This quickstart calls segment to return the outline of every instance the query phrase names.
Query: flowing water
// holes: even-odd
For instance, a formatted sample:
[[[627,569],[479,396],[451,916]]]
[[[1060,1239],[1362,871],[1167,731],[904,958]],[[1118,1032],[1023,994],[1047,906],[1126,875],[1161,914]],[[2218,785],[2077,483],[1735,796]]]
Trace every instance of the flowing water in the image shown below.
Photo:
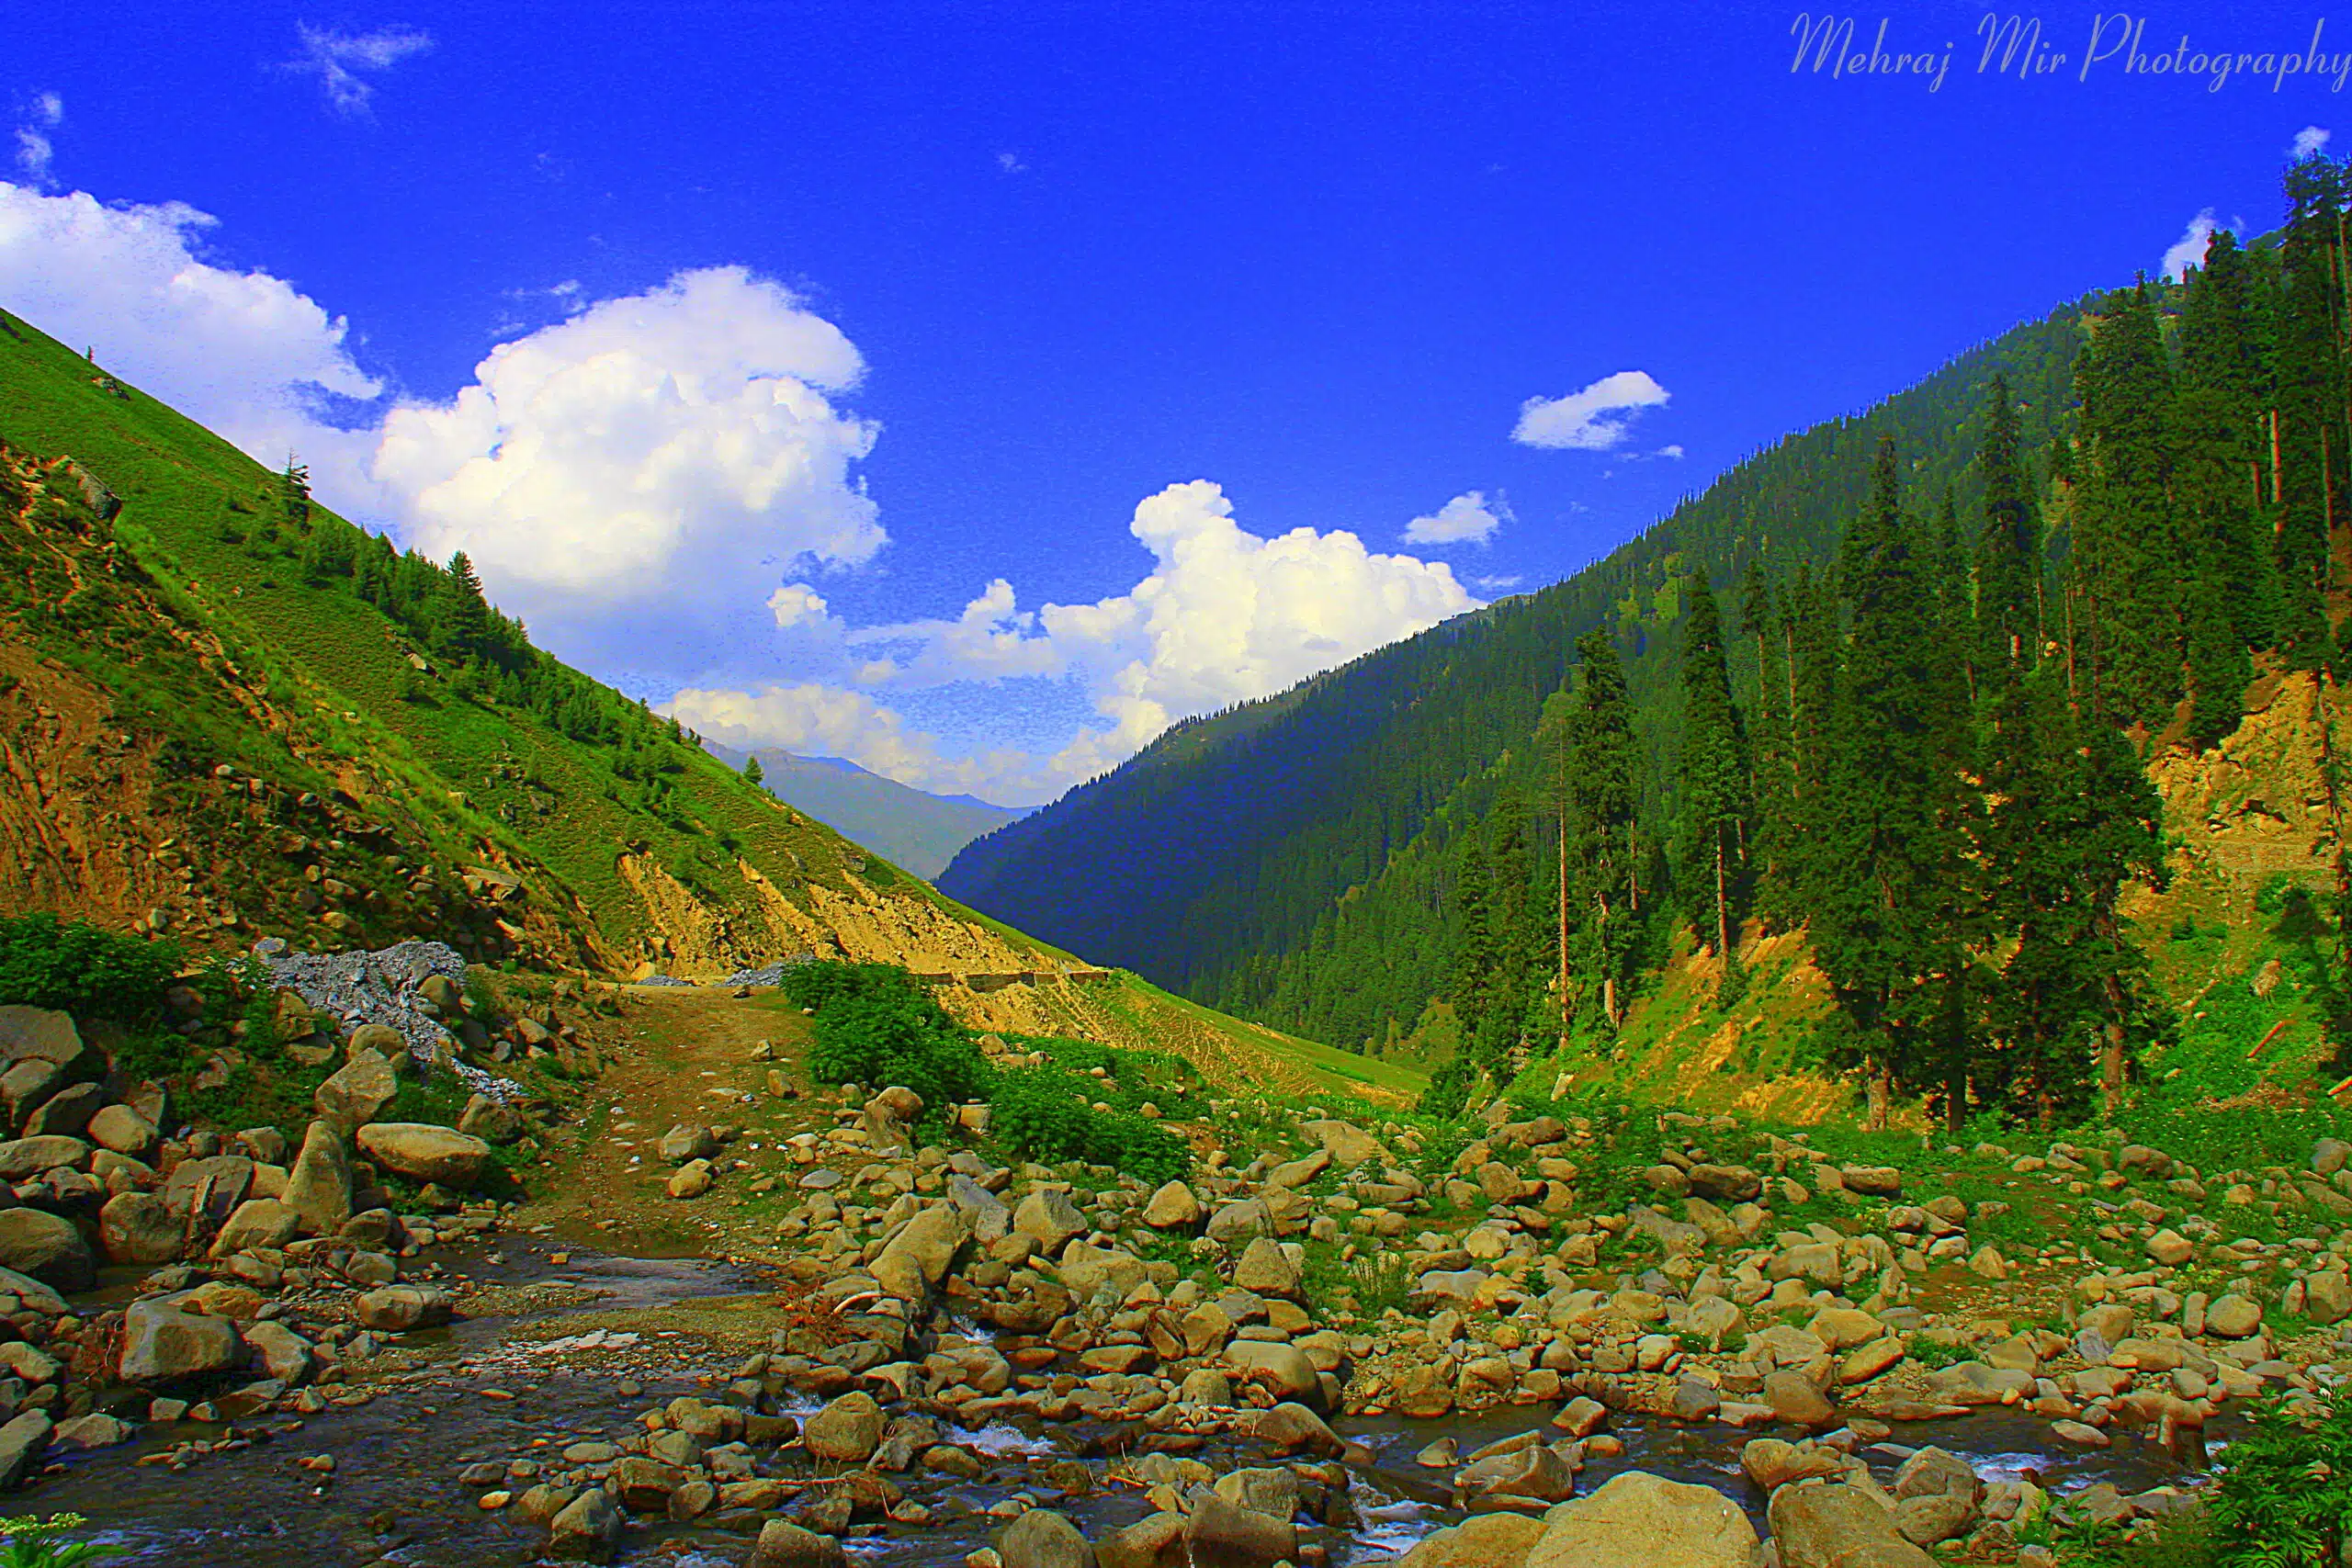
[[[220,1440],[220,1427],[146,1427],[138,1442],[68,1459],[67,1469],[11,1501],[10,1511],[79,1512],[125,1553],[119,1561],[211,1568],[389,1562],[439,1568],[535,1562],[546,1531],[504,1511],[484,1512],[457,1474],[469,1462],[539,1455],[552,1471],[566,1443],[628,1438],[641,1411],[729,1374],[732,1358],[641,1321],[630,1332],[595,1326],[563,1334],[564,1316],[654,1309],[744,1292],[757,1283],[729,1266],[685,1258],[624,1258],[572,1248],[565,1266],[552,1264],[545,1239],[505,1236],[447,1255],[473,1278],[511,1285],[561,1284],[574,1303],[501,1318],[473,1318],[402,1341],[435,1363],[358,1408],[238,1425],[252,1446],[207,1455],[183,1470],[136,1461],[181,1439]],[[937,1516],[930,1528],[878,1527],[846,1542],[859,1563],[956,1564],[1002,1527],[986,1510],[1018,1493],[1059,1508],[1091,1537],[1140,1518],[1150,1506],[1135,1487],[1098,1484],[1083,1496],[1057,1494],[1026,1461],[1086,1456],[1107,1432],[1094,1424],[997,1422],[944,1436],[980,1453],[989,1469],[976,1483],[918,1474],[894,1477]],[[1459,1517],[1448,1508],[1447,1472],[1422,1469],[1412,1456],[1442,1435],[1464,1451],[1542,1423],[1549,1408],[1532,1404],[1421,1422],[1392,1417],[1342,1419],[1336,1429],[1372,1454],[1349,1478],[1357,1525],[1331,1551],[1337,1564],[1380,1562]],[[2104,1480],[2129,1493],[2194,1475],[2194,1469],[2130,1433],[2104,1451],[2051,1448],[2043,1422],[1996,1409],[1974,1416],[1897,1427],[1894,1442],[1941,1446],[1966,1458],[1989,1480],[2033,1477],[2059,1494]],[[1763,1498],[1739,1475],[1738,1449],[1753,1433],[1618,1420],[1610,1427],[1626,1451],[1590,1465],[1580,1491],[1629,1468],[1718,1486],[1762,1522]],[[638,1522],[625,1538],[622,1562],[733,1568],[749,1555],[749,1539],[711,1525]],[[1263,1458],[1214,1444],[1199,1456],[1217,1468]],[[322,1477],[294,1461],[331,1453],[335,1471]],[[1866,1451],[1883,1480],[1900,1456]]]

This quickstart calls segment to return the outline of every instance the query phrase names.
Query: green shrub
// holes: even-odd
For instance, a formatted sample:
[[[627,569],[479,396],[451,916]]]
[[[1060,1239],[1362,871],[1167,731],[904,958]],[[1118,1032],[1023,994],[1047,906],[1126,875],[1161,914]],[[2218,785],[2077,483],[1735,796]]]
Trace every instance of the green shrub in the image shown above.
[[[83,921],[62,921],[51,913],[37,913],[0,921],[0,1005],[27,1005],[128,1021],[141,1021],[155,1013],[164,989],[181,967],[183,956],[178,943],[117,933]]]
[[[66,1532],[85,1527],[88,1521],[77,1514],[61,1513],[43,1519],[37,1516],[0,1517],[0,1538],[6,1538],[0,1548],[0,1568],[72,1568],[124,1553],[124,1548],[98,1542],[72,1541],[62,1539]]]
[[[998,1073],[990,1089],[991,1135],[1023,1157],[1047,1163],[1067,1160],[1113,1166],[1143,1180],[1160,1182],[1180,1179],[1191,1169],[1190,1151],[1183,1142],[1159,1123],[1122,1111],[1100,1111],[1091,1107],[1097,1081],[1052,1065]]]
[[[2253,1431],[2217,1457],[2214,1466],[2219,1479],[2210,1508],[2217,1562],[2223,1568],[2334,1568],[2352,1535],[2352,1400],[2338,1399],[2299,1415],[2283,1401],[2270,1403],[2258,1412]]]
[[[819,1009],[815,1042],[807,1060],[815,1081],[836,1084],[855,1082],[874,1089],[900,1084],[923,1098],[927,1121],[943,1116],[947,1105],[975,1098],[982,1089],[989,1071],[972,1040],[932,998],[908,988],[877,987],[841,994]]]

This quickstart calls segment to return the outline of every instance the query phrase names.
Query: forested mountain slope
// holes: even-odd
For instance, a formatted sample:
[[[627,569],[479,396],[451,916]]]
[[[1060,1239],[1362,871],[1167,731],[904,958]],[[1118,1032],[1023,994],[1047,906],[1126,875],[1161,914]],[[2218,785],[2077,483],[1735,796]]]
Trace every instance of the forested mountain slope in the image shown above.
[[[1261,702],[1179,726],[1113,773],[965,848],[938,882],[954,897],[1203,999],[1351,1046],[1408,1030],[1444,987],[1454,953],[1447,910],[1457,830],[1484,822],[1498,796],[1535,788],[1532,741],[1545,696],[1563,686],[1582,633],[1605,630],[1624,660],[1650,784],[1649,815],[1668,816],[1686,574],[1735,584],[1757,559],[1777,579],[1802,562],[1823,566],[1866,495],[1871,455],[1882,434],[1896,439],[1913,491],[1935,495],[1949,483],[1962,514],[1973,514],[1983,483],[1976,461],[1989,379],[2006,373],[2018,398],[2027,448],[2045,448],[2065,410],[2086,299],[2002,334],[1863,413],[1792,434],[1735,467],[1643,535],[1567,581],[1464,616]],[[1735,684],[1752,690],[1756,655],[1747,638],[1731,639]]]

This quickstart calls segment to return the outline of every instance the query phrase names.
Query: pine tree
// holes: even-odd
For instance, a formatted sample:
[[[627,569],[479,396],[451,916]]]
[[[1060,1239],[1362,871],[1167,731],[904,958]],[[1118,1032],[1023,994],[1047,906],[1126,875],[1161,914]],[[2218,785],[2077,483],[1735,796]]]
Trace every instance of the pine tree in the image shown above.
[[[2171,513],[2169,427],[2173,419],[2170,378],[2153,299],[2143,282],[2110,297],[2077,388],[2087,462],[2075,513],[2072,560],[2089,620],[2093,694],[2098,708],[2120,723],[2163,727],[2181,695],[2186,634],[2181,600],[2182,570]]]
[[[2259,392],[2263,371],[2247,258],[2227,229],[2215,231],[2202,268],[2190,275],[2178,333],[2179,364],[2173,416],[2174,490],[2188,572],[2192,581],[2214,581],[2243,646],[2269,647],[2278,633],[2278,584],[2261,476],[2267,443],[2257,438],[2265,423]],[[2195,641],[2198,608],[2192,599],[2190,637]]]
[[[1637,804],[1641,795],[1639,753],[1633,733],[1625,675],[1613,643],[1601,632],[1591,632],[1579,638],[1575,707],[1568,737],[1573,759],[1569,796],[1571,886],[1579,912],[1577,927],[1588,969],[1599,984],[1603,1016],[1613,1032],[1623,1021],[1623,984],[1630,976],[1639,922]]]
[[[756,754],[747,756],[742,772],[742,776],[748,784],[755,788],[763,787],[763,771]]]
[[[2345,203],[2345,167],[2319,153],[2289,165],[2284,183],[2290,211],[2285,241],[2283,289],[2275,298],[2273,392],[2269,419],[2273,491],[2278,512],[2274,543],[2281,601],[2280,650],[2293,670],[2319,669],[2333,651],[2325,595],[2334,583],[2329,542],[2338,512],[2346,462],[2345,366],[2337,325],[2341,310],[2339,221]]]
[[[1900,508],[1894,444],[1883,437],[1873,468],[1871,497],[1841,545],[1839,579],[1851,623],[1832,731],[1809,911],[1816,961],[1829,980],[1867,1078],[1871,1122],[1883,1126],[1895,1089],[1941,1075],[1939,1021],[1950,1001],[1941,984],[1962,972],[1967,928],[1963,693],[1951,661],[1936,595],[1920,559],[1916,527]]]
[[[1682,731],[1679,764],[1684,812],[1677,876],[1695,933],[1723,959],[1726,989],[1736,995],[1736,936],[1745,874],[1746,831],[1750,808],[1746,738],[1731,694],[1719,614],[1712,589],[1703,573],[1690,579],[1690,608],[1684,628],[1682,671]]]
[[[2199,576],[2190,585],[2189,682],[2192,707],[2189,735],[2199,750],[2208,749],[2236,728],[2244,715],[2244,694],[2254,675],[2252,662],[2226,600],[2227,585],[2214,573]]]
[[[1790,712],[1794,694],[1789,669],[1792,650],[1781,604],[1757,558],[1751,558],[1742,589],[1741,628],[1755,643],[1758,691],[1750,739],[1752,822],[1750,856],[1756,908],[1767,927],[1795,922],[1798,905],[1788,860],[1793,830],[1794,797],[1790,765]]]
[[[478,657],[487,649],[492,625],[491,615],[481,582],[467,554],[460,549],[451,558],[443,592],[439,627],[445,648],[467,658]]]
[[[1984,482],[1975,558],[1976,595],[1974,622],[1980,633],[1976,661],[1981,671],[2037,658],[2041,641],[2041,547],[2040,523],[2021,461],[2018,418],[2007,376],[1996,376],[1990,391],[1986,434],[1978,458]]]

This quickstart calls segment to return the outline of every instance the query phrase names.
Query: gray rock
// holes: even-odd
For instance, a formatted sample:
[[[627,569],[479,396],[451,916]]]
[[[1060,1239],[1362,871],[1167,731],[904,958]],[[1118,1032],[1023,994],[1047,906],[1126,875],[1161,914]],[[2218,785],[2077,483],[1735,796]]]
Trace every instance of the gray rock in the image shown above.
[[[419,1181],[461,1190],[472,1187],[489,1156],[490,1146],[479,1138],[446,1127],[424,1123],[375,1122],[359,1128],[356,1140],[360,1149],[380,1168]]]
[[[1758,1568],[1763,1555],[1754,1527],[1737,1506],[1713,1487],[1677,1483],[1637,1470],[1620,1473],[1589,1495],[1557,1506],[1544,1516],[1544,1530],[1524,1558],[1527,1568]]]
[[[11,1182],[21,1181],[47,1170],[61,1167],[81,1168],[90,1156],[90,1145],[80,1138],[67,1135],[51,1134],[20,1138],[0,1144],[0,1178]]]
[[[0,1212],[0,1265],[41,1280],[62,1292],[87,1290],[95,1280],[95,1259],[76,1226],[64,1217],[33,1209],[21,1207]]]
[[[1238,1200],[1222,1204],[1212,1213],[1206,1224],[1206,1235],[1213,1240],[1228,1247],[1246,1242],[1250,1237],[1272,1234],[1276,1228],[1267,1203],[1262,1199],[1250,1198]]]
[[[1145,1206],[1142,1217],[1146,1224],[1159,1230],[1182,1229],[1188,1230],[1198,1224],[1202,1216],[1202,1205],[1187,1184],[1180,1180],[1171,1180],[1156,1190]]]
[[[395,1332],[436,1326],[449,1322],[455,1303],[448,1292],[436,1287],[394,1284],[360,1294],[352,1303],[353,1318],[367,1329]]]
[[[1546,1531],[1543,1520],[1510,1513],[1476,1514],[1455,1528],[1439,1529],[1421,1539],[1399,1560],[1398,1568],[1523,1568],[1532,1549]]]
[[[1234,1281],[1240,1289],[1259,1294],[1290,1298],[1298,1296],[1302,1288],[1301,1271],[1273,1238],[1261,1235],[1250,1240],[1235,1267]]]
[[[859,1390],[840,1395],[807,1421],[802,1429],[802,1442],[811,1457],[830,1462],[862,1464],[880,1447],[886,1421],[882,1409],[871,1395]]]
[[[551,1519],[546,1554],[560,1561],[608,1562],[616,1553],[624,1520],[611,1495],[602,1489],[593,1487],[583,1492]]]
[[[312,1100],[321,1116],[347,1134],[371,1122],[395,1098],[400,1084],[390,1062],[373,1051],[356,1051],[347,1064],[319,1086]]]
[[[279,1247],[295,1235],[299,1218],[296,1210],[282,1202],[267,1199],[253,1199],[238,1206],[215,1237],[209,1255],[219,1259],[253,1247]]]
[[[49,1097],[25,1120],[24,1132],[30,1136],[58,1135],[79,1138],[86,1130],[91,1120],[106,1104],[106,1092],[99,1084],[85,1082],[66,1086]]]
[[[1064,1190],[1045,1187],[1028,1194],[1014,1210],[1012,1233],[1031,1237],[1045,1255],[1057,1255],[1068,1241],[1087,1232],[1090,1226]]]
[[[110,1263],[152,1266],[179,1258],[186,1230],[180,1219],[172,1214],[163,1200],[152,1193],[132,1190],[118,1193],[107,1200],[98,1214],[100,1246]]]
[[[1854,1485],[1841,1483],[1804,1483],[1784,1485],[1773,1493],[1768,1513],[1770,1531],[1783,1568],[1933,1568],[1933,1560],[1897,1531],[1894,1514],[1879,1497]]]
[[[21,1413],[0,1427],[0,1489],[14,1489],[22,1485],[39,1464],[54,1430],[51,1416],[44,1411],[33,1410]]]
[[[245,1325],[243,1337],[254,1353],[258,1356],[268,1377],[292,1386],[308,1380],[316,1361],[311,1345],[279,1321],[266,1320]]]
[[[345,1134],[333,1121],[322,1118],[311,1122],[290,1172],[282,1201],[298,1214],[298,1229],[308,1235],[334,1235],[350,1216],[351,1174],[349,1152]]]
[[[967,1236],[963,1222],[956,1209],[947,1207],[924,1210],[905,1223],[890,1239],[868,1269],[885,1292],[906,1302],[923,1302],[942,1283]]]
[[[995,1243],[1012,1231],[1012,1211],[995,1194],[967,1174],[956,1172],[949,1176],[946,1192],[948,1199],[964,1216],[973,1238],[984,1247]]]
[[[51,1438],[59,1446],[85,1450],[112,1446],[130,1440],[137,1435],[137,1427],[131,1423],[108,1414],[93,1412],[58,1423]],[[0,1475],[6,1475],[5,1431],[0,1431]]]
[[[179,1305],[184,1297],[175,1296],[131,1303],[125,1312],[123,1346],[119,1369],[120,1378],[129,1382],[153,1383],[230,1370],[244,1364],[246,1349],[233,1324],[226,1319],[186,1312]]]
[[[781,1518],[771,1518],[763,1525],[755,1548],[746,1568],[846,1568],[847,1557],[838,1539],[804,1529]]]
[[[0,1007],[0,1063],[15,1064],[38,1060],[56,1066],[67,1080],[98,1077],[105,1070],[103,1057],[82,1039],[69,1013],[19,1005]]]
[[[1291,1522],[1241,1508],[1212,1491],[1198,1495],[1183,1530],[1183,1542],[1192,1568],[1269,1568],[1275,1562],[1295,1561],[1297,1535]]]
[[[661,1158],[673,1165],[681,1165],[695,1159],[709,1159],[719,1152],[720,1145],[710,1128],[698,1124],[680,1123],[665,1133],[657,1145],[657,1151]]]
[[[1033,1507],[1018,1517],[998,1535],[996,1545],[1004,1568],[1095,1568],[1095,1553],[1083,1536],[1065,1517],[1049,1509]]]
[[[1244,1380],[1264,1386],[1280,1401],[1295,1401],[1319,1412],[1326,1406],[1320,1376],[1308,1354],[1295,1345],[1263,1341],[1238,1340],[1225,1347],[1225,1359]]]
[[[104,1148],[143,1161],[151,1159],[160,1139],[157,1128],[128,1104],[108,1105],[96,1113],[88,1124],[88,1138]]]

